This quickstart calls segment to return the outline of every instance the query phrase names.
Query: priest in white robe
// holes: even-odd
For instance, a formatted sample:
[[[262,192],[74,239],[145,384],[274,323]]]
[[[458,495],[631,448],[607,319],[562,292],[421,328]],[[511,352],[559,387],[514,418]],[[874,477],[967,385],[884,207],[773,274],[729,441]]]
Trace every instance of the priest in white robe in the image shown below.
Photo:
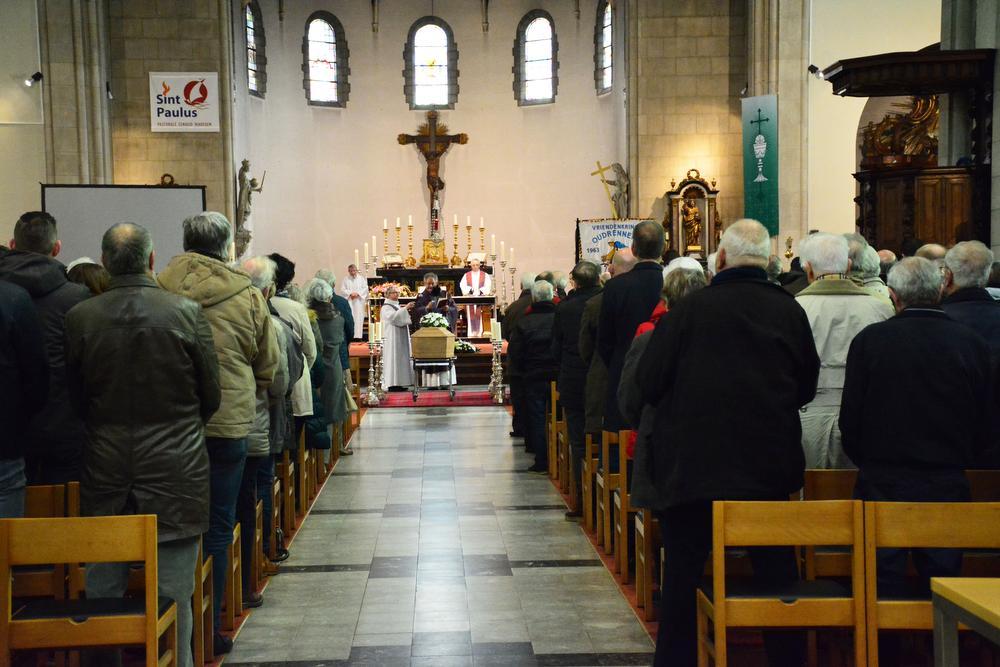
[[[473,258],[470,263],[470,271],[464,274],[460,282],[460,288],[464,296],[487,296],[492,294],[492,280],[490,274],[482,271],[479,259]],[[466,305],[466,313],[468,328],[467,334],[471,337],[480,337],[483,333],[483,315],[484,307],[479,305]]]
[[[413,302],[402,306],[398,300],[400,295],[397,287],[389,287],[385,294],[385,300],[380,312],[380,319],[384,341],[383,352],[383,366],[382,389],[387,390],[391,387],[409,387],[412,383],[411,346],[409,329],[411,322],[410,312],[413,307]]]
[[[353,315],[354,325],[354,332],[353,336],[355,340],[362,340],[369,291],[366,277],[359,273],[356,265],[352,264],[348,266],[348,275],[339,286],[338,292],[347,299]]]

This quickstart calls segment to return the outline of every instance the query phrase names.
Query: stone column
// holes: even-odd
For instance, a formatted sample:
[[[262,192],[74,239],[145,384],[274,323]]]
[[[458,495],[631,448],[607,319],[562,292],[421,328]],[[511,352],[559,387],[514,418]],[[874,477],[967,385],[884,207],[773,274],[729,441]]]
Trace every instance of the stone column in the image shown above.
[[[956,164],[959,158],[970,155],[972,125],[970,115],[970,100],[967,94],[940,95],[939,157],[938,164],[943,166]],[[961,50],[976,48],[976,0],[943,0],[942,5],[941,50]]]

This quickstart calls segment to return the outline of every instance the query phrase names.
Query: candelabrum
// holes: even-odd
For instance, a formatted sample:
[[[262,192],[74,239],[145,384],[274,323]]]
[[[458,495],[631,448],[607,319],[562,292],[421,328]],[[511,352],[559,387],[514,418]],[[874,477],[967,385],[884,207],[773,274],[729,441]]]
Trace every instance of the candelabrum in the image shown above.
[[[454,239],[453,238],[454,253],[450,261],[452,267],[462,267],[464,263],[463,259],[458,255],[459,237],[459,226],[456,218],[453,225]]]
[[[472,251],[472,227],[467,225],[467,257]]]
[[[389,253],[389,233],[388,228],[383,228],[383,256],[388,255]]]
[[[505,306],[507,302],[507,293],[505,276],[507,261],[501,258],[500,263],[501,269],[500,273],[501,291],[501,307]]]
[[[376,386],[377,377],[376,360],[376,343],[372,340],[368,341],[369,355],[368,390],[365,401],[368,407],[375,407],[379,405],[380,400],[379,395],[379,387]]]
[[[384,357],[383,353],[385,342],[385,338],[380,338],[375,343],[377,355],[377,368],[376,372],[377,378],[377,393],[379,400],[385,400],[385,391],[383,387],[384,367],[383,361]]]
[[[491,379],[488,390],[490,395],[496,404],[503,404],[505,397],[505,388],[503,382],[503,370],[501,360],[501,354],[503,345],[503,341],[498,339],[492,339],[492,356]]]
[[[396,255],[400,255],[401,251],[401,228],[396,226]]]
[[[519,293],[516,287],[515,279],[516,273],[516,269],[512,264],[509,268],[510,279],[511,289],[511,296],[512,298]]]
[[[366,277],[369,275],[370,267],[370,263],[367,259],[364,263],[364,273]]]
[[[480,236],[480,252],[485,254],[485,230],[484,226],[479,228]]]
[[[408,255],[404,262],[404,266],[411,268],[415,267],[417,264],[416,260],[413,255],[413,224],[408,224]]]
[[[372,256],[372,272],[370,276],[366,273],[366,277],[376,277],[378,274],[378,266],[379,268],[378,260],[378,256],[374,254]]]

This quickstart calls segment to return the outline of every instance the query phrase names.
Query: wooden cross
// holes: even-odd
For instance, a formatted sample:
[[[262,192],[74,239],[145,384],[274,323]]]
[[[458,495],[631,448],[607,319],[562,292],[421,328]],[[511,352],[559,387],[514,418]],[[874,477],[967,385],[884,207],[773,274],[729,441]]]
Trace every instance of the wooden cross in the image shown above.
[[[457,134],[448,134],[448,129],[444,124],[438,125],[438,111],[427,111],[427,123],[422,124],[414,135],[404,134],[399,134],[397,138],[400,145],[415,144],[427,163],[427,185],[430,192],[430,204],[432,209],[436,200],[437,193],[445,188],[445,182],[439,177],[440,160],[454,142],[464,146],[468,141],[468,135],[463,133]],[[434,238],[436,231],[431,220],[431,234]]]
[[[605,172],[612,170],[612,166],[602,166],[599,160],[596,163],[597,167],[597,171],[591,172],[590,176],[599,175],[604,188],[612,210],[613,216],[616,219],[621,219],[617,210],[609,185],[608,181],[605,176]]]

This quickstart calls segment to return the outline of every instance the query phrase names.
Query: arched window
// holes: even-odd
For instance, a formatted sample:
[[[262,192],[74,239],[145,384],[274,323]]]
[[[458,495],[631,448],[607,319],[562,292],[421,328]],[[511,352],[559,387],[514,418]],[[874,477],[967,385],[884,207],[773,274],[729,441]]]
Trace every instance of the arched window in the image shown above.
[[[609,0],[602,0],[598,5],[595,29],[595,83],[598,94],[610,92],[613,81],[613,11]]]
[[[350,88],[348,81],[349,70],[348,63],[349,52],[343,27],[336,17],[326,11],[317,11],[308,18],[303,43],[303,66],[305,95],[309,104],[318,106],[345,107],[348,99]]]
[[[558,86],[557,72],[558,68],[557,53],[558,46],[552,18],[546,11],[535,10],[525,15],[518,27],[514,48],[514,92],[519,105],[545,104],[554,102]]]
[[[266,75],[265,34],[259,6],[256,0],[252,0],[245,6],[245,34],[246,42],[248,89],[250,93],[263,98],[266,91]]]
[[[426,17],[417,21],[410,29],[404,53],[404,94],[411,109],[454,108],[458,96],[457,69],[458,52],[450,25],[435,17]]]

